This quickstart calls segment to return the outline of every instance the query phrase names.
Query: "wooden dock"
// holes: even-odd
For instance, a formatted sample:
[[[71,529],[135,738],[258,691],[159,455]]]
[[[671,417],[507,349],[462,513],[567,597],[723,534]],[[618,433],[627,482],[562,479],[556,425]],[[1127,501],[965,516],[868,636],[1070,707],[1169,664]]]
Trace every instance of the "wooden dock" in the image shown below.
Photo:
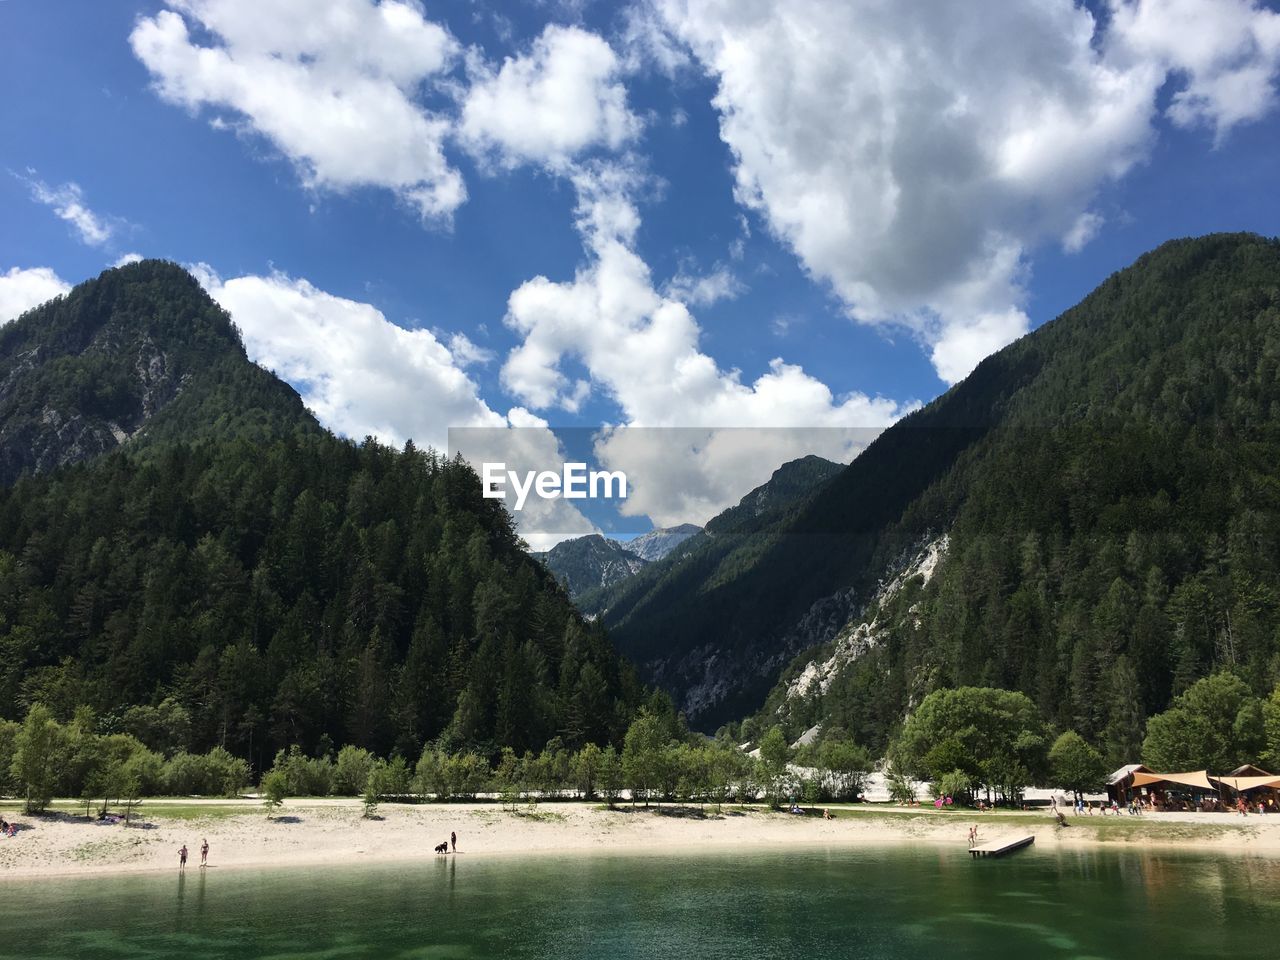
[[[969,852],[974,859],[981,857],[998,857],[1030,845],[1034,842],[1034,835],[1024,835],[994,840],[970,848]]]

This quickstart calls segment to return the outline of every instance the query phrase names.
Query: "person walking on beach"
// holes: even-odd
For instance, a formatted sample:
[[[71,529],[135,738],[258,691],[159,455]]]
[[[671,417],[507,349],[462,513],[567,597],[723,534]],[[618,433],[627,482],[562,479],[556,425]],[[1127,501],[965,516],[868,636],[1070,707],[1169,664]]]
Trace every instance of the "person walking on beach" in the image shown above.
[[[202,842],[201,853],[201,867],[207,867],[207,861],[209,849],[209,844],[206,837]]]
[[[185,872],[185,867],[188,856],[188,850],[185,844],[179,849],[180,872]]]
[[[453,853],[456,854],[456,842],[457,838],[456,833],[451,831],[450,837],[450,841]]]

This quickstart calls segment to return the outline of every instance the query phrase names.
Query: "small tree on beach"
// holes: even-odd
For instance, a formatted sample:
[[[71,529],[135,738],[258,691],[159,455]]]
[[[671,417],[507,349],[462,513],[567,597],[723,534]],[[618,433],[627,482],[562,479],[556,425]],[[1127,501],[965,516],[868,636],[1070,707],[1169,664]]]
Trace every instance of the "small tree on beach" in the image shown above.
[[[25,810],[29,813],[41,813],[51,802],[58,776],[65,738],[63,730],[54,720],[50,711],[42,704],[37,703],[31,707],[23,724],[15,738],[11,772],[20,790],[25,796]]]
[[[764,778],[761,761],[746,754],[742,754],[735,773],[736,795],[739,805],[744,807],[748,804],[755,802],[758,798]]]
[[[143,776],[142,761],[136,758],[132,758],[114,766],[111,779],[114,785],[113,792],[125,807],[125,825],[130,826],[133,812],[141,802]]]
[[[837,734],[823,740],[817,751],[817,764],[824,774],[827,788],[834,799],[855,798],[862,791],[867,774],[872,768],[872,761],[869,752],[846,735]]]
[[[915,785],[911,778],[897,764],[890,764],[885,773],[886,783],[891,800],[895,803],[903,805],[909,805],[915,802],[917,798]]]
[[[355,795],[364,789],[371,771],[377,760],[371,752],[363,748],[349,745],[342,748],[338,753],[333,778],[333,788],[335,794],[348,796]]]
[[[372,819],[376,814],[380,799],[383,794],[387,778],[387,769],[381,762],[375,762],[368,771],[363,791],[363,818]]]
[[[629,728],[625,737],[622,761],[625,784],[630,789],[633,806],[638,797],[643,797],[647,807],[651,794],[659,784],[662,771],[666,740],[664,727],[660,720],[646,711],[642,711]]]
[[[973,788],[974,782],[972,777],[965,771],[957,769],[944,774],[935,780],[932,785],[933,795],[937,798],[953,798],[968,797]]]
[[[281,771],[272,769],[262,777],[261,788],[268,819],[271,819],[274,814],[282,805],[288,795],[286,778]]]
[[[778,726],[773,726],[760,742],[760,755],[771,803],[775,808],[781,805],[782,793],[786,786],[790,750],[783,730]]]
[[[599,763],[600,747],[594,743],[586,743],[572,758],[570,764],[570,775],[575,789],[581,798],[588,800],[592,798],[596,792],[597,774]]]
[[[519,795],[518,787],[519,761],[511,747],[504,747],[497,767],[494,773],[494,784],[499,794],[501,804],[504,810],[509,807],[513,813],[518,803]]]
[[[1051,781],[1053,785],[1072,792],[1078,801],[1084,792],[1099,789],[1106,774],[1105,763],[1100,753],[1075,731],[1069,730],[1059,736],[1050,749],[1049,758]]]
[[[746,766],[744,754],[733,744],[717,742],[708,747],[706,761],[708,789],[708,797],[715,806],[718,813],[724,803],[728,801],[735,783]]]
[[[623,788],[623,774],[621,760],[613,746],[609,745],[599,752],[597,759],[596,784],[600,794],[610,808],[616,804]]]

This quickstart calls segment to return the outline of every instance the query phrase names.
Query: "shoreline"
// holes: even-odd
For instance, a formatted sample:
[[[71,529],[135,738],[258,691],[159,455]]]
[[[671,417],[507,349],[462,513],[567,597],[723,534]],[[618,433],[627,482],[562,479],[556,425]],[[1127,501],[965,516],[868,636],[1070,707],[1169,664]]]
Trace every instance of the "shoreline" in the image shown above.
[[[443,855],[492,859],[526,856],[654,856],[879,847],[947,849],[967,854],[967,829],[977,823],[982,841],[1019,833],[1034,833],[1039,850],[1112,849],[1210,853],[1230,857],[1280,857],[1280,815],[1172,814],[1068,817],[1070,826],[1060,829],[1045,812],[937,812],[920,808],[831,805],[835,820],[769,811],[761,807],[725,806],[721,813],[669,806],[607,809],[596,803],[552,800],[514,813],[488,803],[380,805],[377,819],[364,820],[358,799],[321,798],[288,802],[273,821],[252,801],[173,801],[144,804],[133,827],[92,822],[62,809],[46,817],[17,816],[18,837],[0,839],[0,885],[8,881],[178,873],[177,849],[185,843],[189,850],[188,872],[199,872],[199,846],[208,837],[211,869],[234,871],[406,864],[441,858],[432,848],[456,830],[459,853]]]

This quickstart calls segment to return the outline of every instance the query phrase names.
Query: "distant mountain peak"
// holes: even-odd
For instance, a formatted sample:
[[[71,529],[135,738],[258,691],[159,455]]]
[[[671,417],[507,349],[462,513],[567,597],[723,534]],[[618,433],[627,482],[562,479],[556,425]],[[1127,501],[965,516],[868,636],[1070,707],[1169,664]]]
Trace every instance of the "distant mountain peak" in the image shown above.
[[[595,533],[561,542],[538,557],[565,587],[571,597],[575,598],[587,591],[613,585],[629,577],[648,562],[617,541]]]
[[[660,560],[689,538],[701,532],[702,528],[692,523],[686,523],[671,527],[656,528],[627,542],[627,549],[649,562]]]

